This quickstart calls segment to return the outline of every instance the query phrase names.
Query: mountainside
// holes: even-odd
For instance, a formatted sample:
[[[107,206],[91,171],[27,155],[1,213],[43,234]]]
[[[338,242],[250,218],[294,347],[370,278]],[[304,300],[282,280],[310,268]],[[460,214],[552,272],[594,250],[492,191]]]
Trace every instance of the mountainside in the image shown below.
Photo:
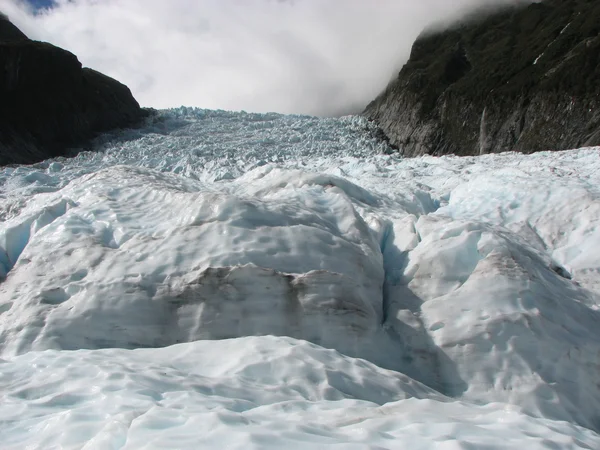
[[[392,144],[398,146],[403,154],[410,156],[425,154],[449,154],[470,155],[514,150],[528,153],[548,149],[565,149],[600,144],[600,2],[593,0],[549,0],[503,11],[483,19],[468,19],[445,31],[423,34],[414,44],[409,61],[381,95],[367,107],[364,114],[378,123]]]
[[[64,154],[69,147],[82,144],[99,133],[116,128],[131,126],[148,114],[141,108],[126,86],[111,78],[89,68],[83,68],[76,55],[47,43],[30,40],[0,12],[0,165],[15,163],[25,164]]]

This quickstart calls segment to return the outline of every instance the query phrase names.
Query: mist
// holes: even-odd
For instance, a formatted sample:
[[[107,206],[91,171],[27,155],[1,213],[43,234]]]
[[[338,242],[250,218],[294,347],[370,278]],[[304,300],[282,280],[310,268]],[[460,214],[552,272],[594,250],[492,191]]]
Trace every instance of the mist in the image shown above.
[[[515,3],[515,0],[169,0],[60,0],[50,9],[35,10],[25,2],[17,0],[0,0],[0,9],[30,38],[49,42],[75,53],[83,64],[114,77],[128,86],[142,106],[164,108],[185,105],[206,108],[335,116],[359,112],[381,92],[407,59],[413,42],[422,30],[434,23],[448,23],[477,8]]]

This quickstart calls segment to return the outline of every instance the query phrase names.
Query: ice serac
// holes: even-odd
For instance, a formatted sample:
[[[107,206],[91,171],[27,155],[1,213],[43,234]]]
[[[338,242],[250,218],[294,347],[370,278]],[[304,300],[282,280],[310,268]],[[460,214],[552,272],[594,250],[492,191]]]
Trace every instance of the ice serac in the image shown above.
[[[91,69],[82,67],[76,56],[67,51],[47,43],[30,40],[0,12],[0,165],[33,163],[55,156],[66,154],[69,148],[81,145],[101,132],[134,125],[148,114],[142,110],[126,86],[111,78]]]
[[[0,234],[0,248],[4,247],[4,272],[10,274],[0,289],[2,297],[13,306],[2,315],[1,345],[6,353],[22,353],[33,349],[128,348],[166,346],[181,342],[270,334],[302,338],[356,356],[368,357],[377,348],[383,317],[382,292],[384,274],[380,245],[350,199],[360,203],[361,188],[336,177],[290,173],[268,167],[258,168],[243,177],[246,196],[231,190],[207,191],[202,184],[145,169],[120,166],[76,180],[59,193],[41,195],[16,217],[7,220]],[[45,256],[60,253],[60,268]]]
[[[548,0],[504,11],[485,18],[474,17],[443,31],[427,31],[415,42],[409,60],[394,80],[366,109],[364,114],[378,123],[389,140],[403,155],[442,154],[474,155],[506,151],[534,152],[544,150],[559,150],[600,144],[600,86],[596,81],[600,76],[600,4],[593,0]]]

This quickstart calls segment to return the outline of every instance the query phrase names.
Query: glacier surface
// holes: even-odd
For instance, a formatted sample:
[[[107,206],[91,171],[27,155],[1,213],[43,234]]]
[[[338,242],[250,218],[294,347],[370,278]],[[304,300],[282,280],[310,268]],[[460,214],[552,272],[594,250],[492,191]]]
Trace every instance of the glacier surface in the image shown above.
[[[0,433],[5,448],[437,448],[600,448],[600,190],[599,147],[562,152],[405,159],[391,154],[364,118],[321,119],[303,116],[238,113],[184,108],[164,111],[144,128],[103,136],[90,151],[33,165],[1,168],[0,177]]]

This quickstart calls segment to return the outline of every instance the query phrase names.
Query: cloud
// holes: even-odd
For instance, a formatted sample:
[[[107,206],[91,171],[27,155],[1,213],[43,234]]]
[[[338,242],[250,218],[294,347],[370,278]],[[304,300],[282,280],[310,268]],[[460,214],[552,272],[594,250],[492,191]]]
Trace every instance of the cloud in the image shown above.
[[[453,19],[473,7],[515,2],[515,0],[151,0],[56,0],[54,8],[35,11],[22,0],[0,0],[0,9],[31,38],[50,42],[75,53],[84,65],[97,69],[127,84],[142,105],[161,108],[185,105],[217,109],[336,115],[359,111],[380,92],[405,61],[415,38],[430,23]]]

